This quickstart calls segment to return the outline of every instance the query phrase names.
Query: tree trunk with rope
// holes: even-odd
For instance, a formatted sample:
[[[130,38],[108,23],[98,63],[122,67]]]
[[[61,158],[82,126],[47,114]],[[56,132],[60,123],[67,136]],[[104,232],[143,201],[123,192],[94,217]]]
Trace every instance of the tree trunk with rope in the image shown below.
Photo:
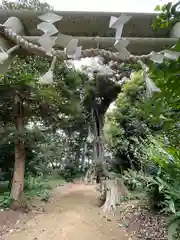
[[[95,126],[99,126],[99,129],[96,130],[97,137],[95,138],[97,139],[96,146],[97,157],[96,160],[96,183],[101,185],[101,197],[105,199],[101,199],[102,203],[102,210],[105,212],[109,212],[115,210],[116,206],[120,204],[121,196],[122,196],[127,193],[124,185],[122,179],[119,179],[116,175],[109,172],[107,168],[106,164],[104,160],[104,151],[103,132],[103,128],[104,118],[100,117],[102,118],[99,118],[99,123]]]
[[[103,137],[104,117],[106,112],[109,105],[112,101],[113,100],[109,98],[109,94],[105,97],[98,102],[94,102],[92,110],[93,128],[91,128],[91,131],[94,137],[93,146],[94,153],[93,160],[93,164],[90,168],[87,173],[86,179],[90,178],[91,175],[92,177],[92,173],[95,173],[96,179],[96,183],[100,185],[99,189],[101,193],[101,197],[100,198],[103,211],[110,211],[115,209],[116,205],[120,204],[120,200],[121,196],[125,194],[125,188],[123,183],[121,179],[119,179],[116,175],[109,172],[106,165],[104,158],[104,142]]]

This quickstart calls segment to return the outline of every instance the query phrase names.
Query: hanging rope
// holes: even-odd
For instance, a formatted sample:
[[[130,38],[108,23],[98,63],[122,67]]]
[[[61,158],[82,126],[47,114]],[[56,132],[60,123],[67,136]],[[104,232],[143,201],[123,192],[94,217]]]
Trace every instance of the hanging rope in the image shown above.
[[[52,49],[51,53],[48,52],[42,47],[32,43],[21,36],[13,32],[12,31],[12,30],[7,27],[3,25],[0,25],[0,34],[4,36],[6,38],[11,41],[16,45],[34,54],[39,54],[37,55],[51,57],[55,56],[59,59],[64,60],[68,60],[68,58],[64,51]],[[131,55],[126,59],[122,59],[119,53],[117,52],[112,53],[112,52],[102,49],[96,48],[98,49],[88,49],[82,50],[82,53],[81,58],[90,57],[94,57],[99,56],[107,60],[108,61],[115,61],[119,62],[134,63],[138,61],[136,60],[143,60],[151,58],[152,54],[145,55],[139,56]]]

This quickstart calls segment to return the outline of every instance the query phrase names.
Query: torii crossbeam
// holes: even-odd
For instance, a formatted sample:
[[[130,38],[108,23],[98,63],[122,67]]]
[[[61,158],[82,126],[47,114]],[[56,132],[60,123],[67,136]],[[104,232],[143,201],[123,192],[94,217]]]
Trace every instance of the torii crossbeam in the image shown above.
[[[94,56],[98,55],[98,50],[105,49],[114,53],[111,58],[117,58],[118,55],[117,50],[114,46],[115,40],[115,29],[109,29],[109,23],[111,16],[118,17],[125,13],[119,13],[89,12],[52,12],[62,17],[62,19],[53,23],[58,32],[58,36],[54,37],[54,35],[50,36],[51,40],[54,41],[54,49],[62,51],[67,45],[70,39],[79,39],[79,44],[84,50],[89,49],[95,49],[91,55]],[[43,21],[37,17],[45,13],[39,11],[19,10],[0,10],[0,23],[4,25],[0,28],[0,42],[2,49],[7,50],[12,47],[16,43],[22,48],[36,52],[36,48],[39,47],[38,41],[42,35],[42,31],[36,27]],[[148,54],[152,51],[158,52],[171,47],[176,43],[177,38],[170,38],[170,29],[154,31],[151,26],[157,15],[150,13],[126,13],[126,15],[131,16],[131,19],[124,25],[121,38],[129,41],[127,49],[132,55],[139,55]],[[5,71],[12,58],[8,58],[1,66],[0,72]],[[89,56],[89,50],[82,52],[82,56]],[[101,56],[105,56],[105,52],[101,52]],[[7,29],[10,29],[12,33],[8,33]],[[67,34],[70,38],[64,38]],[[29,40],[23,43],[23,39]],[[7,27],[6,32],[5,31],[4,26]],[[37,47],[33,48],[33,43]],[[19,37],[15,36],[16,33]]]

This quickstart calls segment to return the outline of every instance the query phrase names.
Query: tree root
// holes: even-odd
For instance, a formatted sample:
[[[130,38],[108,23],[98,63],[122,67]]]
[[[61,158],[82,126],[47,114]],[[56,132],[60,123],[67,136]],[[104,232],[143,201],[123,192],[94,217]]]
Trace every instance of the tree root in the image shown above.
[[[26,196],[22,193],[20,198],[17,200],[12,200],[11,207],[12,210],[17,211],[22,211],[27,213],[28,212],[32,210],[30,204],[30,203]]]

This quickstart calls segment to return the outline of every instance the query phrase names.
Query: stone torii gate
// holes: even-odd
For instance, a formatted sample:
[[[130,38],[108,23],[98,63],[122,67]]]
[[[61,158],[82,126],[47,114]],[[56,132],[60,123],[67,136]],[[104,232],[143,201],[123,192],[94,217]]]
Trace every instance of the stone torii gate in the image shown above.
[[[155,14],[118,13],[86,12],[57,12],[47,13],[36,11],[20,10],[22,11],[0,10],[0,46],[1,50],[0,55],[0,74],[6,73],[5,72],[13,60],[13,57],[17,54],[33,54],[53,59],[51,65],[47,73],[39,79],[39,83],[44,84],[53,84],[53,70],[55,67],[56,59],[66,60],[67,59],[78,59],[84,57],[92,57],[99,56],[109,61],[113,61],[118,63],[127,62],[139,62],[142,67],[147,87],[150,91],[158,92],[160,91],[148,76],[148,69],[142,61],[150,58],[156,62],[162,62],[164,58],[175,58],[179,57],[178,53],[166,49],[170,48],[177,42],[178,38],[172,38],[169,29],[153,31],[151,26],[156,16]],[[21,169],[21,173],[15,174],[13,178],[12,197],[14,202],[18,201],[23,190],[22,188],[23,184],[19,184],[22,180],[22,175],[24,167],[24,158],[21,162],[19,156],[23,155],[21,149],[21,141],[15,150],[17,157],[14,162]],[[107,196],[106,200],[105,209],[115,206],[118,201],[118,184],[113,179],[107,186],[108,190],[110,187],[116,194]],[[96,125],[98,132],[95,136],[98,142],[97,148],[101,149],[101,131],[102,127],[99,118]],[[15,104],[18,105],[19,110],[23,110],[23,105],[19,96],[15,96]],[[17,129],[20,133],[23,128],[20,116],[17,120]],[[104,154],[98,154],[97,157],[96,167],[101,161]]]
[[[32,53],[43,56],[51,57],[55,56],[64,59],[68,59],[68,54],[64,50],[72,39],[76,39],[78,42],[78,46],[83,47],[79,49],[81,57],[91,57],[99,55],[108,59],[109,60],[120,61],[118,60],[128,61],[135,58],[137,60],[144,57],[150,57],[152,51],[159,52],[171,47],[177,42],[177,38],[170,37],[171,33],[170,29],[166,29],[155,31],[152,30],[151,26],[156,17],[156,14],[148,13],[126,13],[125,16],[130,16],[128,20],[123,22],[118,23],[119,17],[125,15],[122,13],[85,12],[54,12],[49,15],[39,11],[19,10],[0,10],[0,44],[2,51],[7,53],[7,55],[0,67],[0,73],[4,73],[13,59],[13,55],[26,52]],[[120,41],[127,41],[124,45],[131,54],[130,56],[123,58],[120,50],[117,53],[115,34],[121,29],[118,38],[119,36]],[[109,22],[111,22],[111,17],[115,23],[112,22],[112,28],[109,28]],[[46,49],[45,45],[51,48],[51,51]],[[70,46],[70,52],[72,52],[72,46]],[[42,35],[44,31],[43,38]]]

